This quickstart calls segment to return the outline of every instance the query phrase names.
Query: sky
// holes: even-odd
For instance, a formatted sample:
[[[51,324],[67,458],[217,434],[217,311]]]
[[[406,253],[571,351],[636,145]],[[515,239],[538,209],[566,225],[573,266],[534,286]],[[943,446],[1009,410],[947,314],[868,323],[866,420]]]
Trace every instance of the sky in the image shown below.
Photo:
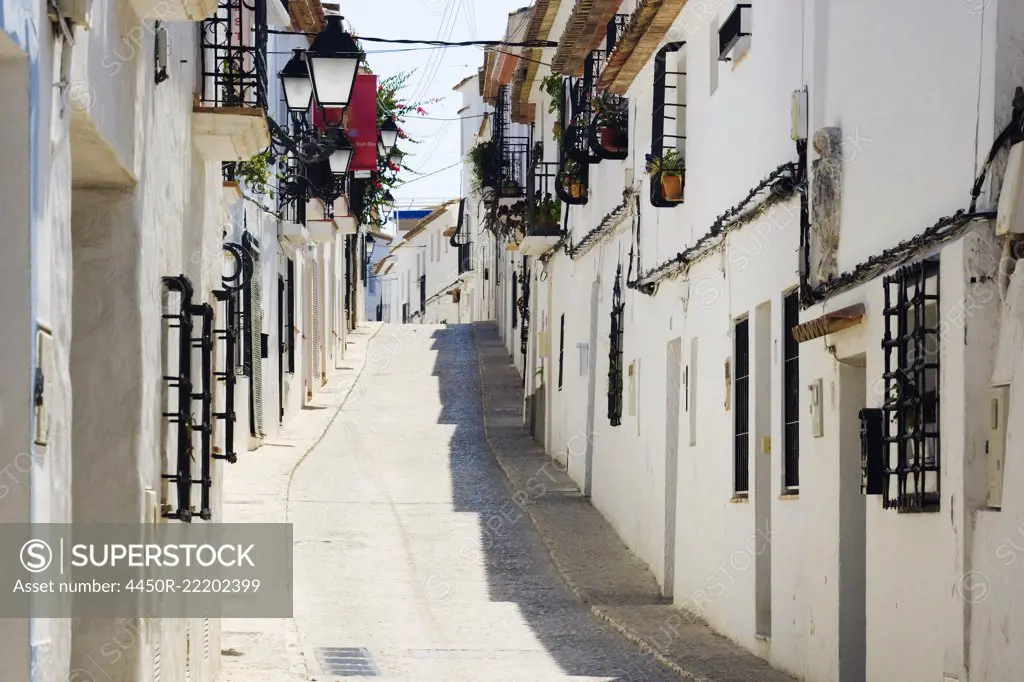
[[[478,40],[497,40],[503,37],[509,12],[531,4],[530,0],[350,0],[341,0],[341,13],[358,36],[455,41]],[[466,76],[474,75],[483,62],[483,49],[477,46],[440,48],[412,45],[364,42],[372,71],[384,77],[404,71],[413,71],[403,94],[405,100],[442,99],[425,107],[430,117],[455,118],[461,106],[461,96],[451,88]],[[405,126],[406,132],[421,143],[402,147],[411,155],[406,157],[406,165],[425,175],[461,161],[459,146],[460,122],[410,118]],[[396,208],[419,207],[459,196],[461,192],[461,176],[462,164],[422,179],[406,170],[401,178],[409,184],[395,192]]]

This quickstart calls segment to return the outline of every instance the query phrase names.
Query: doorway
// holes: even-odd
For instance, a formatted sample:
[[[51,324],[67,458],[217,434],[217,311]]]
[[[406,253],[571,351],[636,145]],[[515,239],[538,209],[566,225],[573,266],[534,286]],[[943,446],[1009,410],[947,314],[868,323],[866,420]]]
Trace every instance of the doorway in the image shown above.
[[[861,493],[860,410],[866,407],[866,365],[864,353],[840,360],[839,369],[839,484],[839,678],[840,682],[864,682],[866,678],[866,499]]]

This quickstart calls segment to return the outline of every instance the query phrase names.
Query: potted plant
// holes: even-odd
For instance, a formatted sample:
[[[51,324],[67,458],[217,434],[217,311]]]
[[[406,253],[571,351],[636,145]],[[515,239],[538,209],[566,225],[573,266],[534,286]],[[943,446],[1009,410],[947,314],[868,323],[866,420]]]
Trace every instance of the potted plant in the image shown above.
[[[501,185],[501,195],[505,197],[514,197],[518,195],[519,191],[519,185],[513,180],[504,180]]]
[[[567,159],[561,177],[562,186],[565,192],[575,199],[584,196],[586,190],[579,176],[580,172],[580,167],[577,161],[571,159]]]
[[[647,172],[661,183],[663,198],[668,201],[679,202],[683,201],[683,179],[685,164],[676,149],[666,149],[660,157],[647,154]]]
[[[603,93],[594,95],[590,102],[594,113],[594,121],[600,143],[602,147],[609,151],[624,151],[628,145],[628,118],[625,102],[621,98]]]
[[[554,122],[552,128],[553,139],[560,143],[562,131],[561,123],[563,106],[563,76],[558,74],[550,74],[542,79],[541,86],[542,91],[549,97],[548,113],[554,116]]]
[[[487,186],[490,180],[486,171],[490,159],[491,151],[491,146],[489,142],[479,142],[471,148],[468,155],[472,173],[472,178],[471,185],[474,192],[479,193],[481,189]]]
[[[536,219],[537,227],[543,231],[548,231],[557,230],[559,221],[561,217],[561,203],[548,192],[543,198],[537,202],[536,211]]]

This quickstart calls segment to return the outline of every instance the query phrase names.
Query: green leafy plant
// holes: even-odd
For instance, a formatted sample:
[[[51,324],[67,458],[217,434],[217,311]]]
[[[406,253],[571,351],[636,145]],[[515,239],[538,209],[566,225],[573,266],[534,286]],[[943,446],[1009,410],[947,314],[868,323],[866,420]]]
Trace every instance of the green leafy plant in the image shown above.
[[[591,99],[591,107],[594,112],[596,121],[598,125],[609,126],[622,126],[626,125],[628,120],[626,107],[622,99],[616,96],[605,93],[597,93]]]
[[[253,191],[259,194],[273,195],[272,187],[268,184],[271,176],[271,170],[277,160],[272,150],[269,148],[262,151],[245,161],[238,162],[235,166],[235,178]]]
[[[486,167],[490,160],[492,153],[492,146],[490,142],[482,141],[476,143],[470,150],[467,156],[470,164],[471,174],[471,188],[474,193],[480,193],[483,189],[486,178]]]
[[[684,160],[675,149],[666,149],[660,157],[648,154],[646,157],[646,165],[645,172],[651,175],[660,176],[682,176],[685,166]]]
[[[564,103],[563,98],[563,76],[556,74],[550,74],[542,79],[541,84],[541,89],[549,98],[548,113],[554,115],[554,122],[552,128],[552,133],[553,139],[557,142],[561,141],[563,131],[561,123]]]
[[[555,198],[548,192],[544,197],[536,202],[536,213],[538,221],[549,222],[557,224],[561,218],[561,202]]]

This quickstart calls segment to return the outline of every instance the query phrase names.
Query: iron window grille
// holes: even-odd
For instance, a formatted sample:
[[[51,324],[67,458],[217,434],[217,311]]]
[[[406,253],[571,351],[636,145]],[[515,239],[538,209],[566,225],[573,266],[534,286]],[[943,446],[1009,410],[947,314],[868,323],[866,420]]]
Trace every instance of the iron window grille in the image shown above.
[[[651,157],[658,159],[662,158],[667,150],[674,150],[685,162],[685,135],[666,133],[666,121],[677,127],[679,118],[686,116],[686,104],[682,102],[684,94],[678,81],[674,84],[669,83],[669,76],[686,77],[685,71],[668,71],[667,63],[668,55],[677,53],[685,47],[686,41],[669,42],[657,51],[654,63]],[[655,173],[650,180],[650,201],[654,207],[672,207],[682,202],[666,199],[660,175]],[[667,95],[670,90],[674,91],[674,102],[669,102]],[[685,165],[682,171],[682,185],[685,186]]]
[[[174,358],[173,363],[167,362],[163,379],[169,391],[174,393],[174,401],[168,400],[169,410],[162,415],[175,428],[175,469],[173,473],[163,472],[160,477],[175,484],[176,507],[163,512],[162,516],[189,523],[195,515],[206,521],[212,517],[210,495],[212,486],[210,461],[212,425],[211,413],[212,341],[213,310],[209,304],[196,305],[192,300],[194,291],[188,276],[162,277],[163,290],[168,299],[161,317],[168,331],[168,337],[177,336],[168,348],[168,359]],[[195,433],[200,433],[200,478],[193,478],[193,461],[196,457],[195,448]],[[200,509],[197,514],[192,502],[192,488],[195,484],[201,487]],[[199,349],[200,372],[199,382],[195,381],[193,363],[194,349]],[[200,402],[198,423],[193,413],[193,404],[196,400]],[[197,316],[199,337],[194,337]]]
[[[224,403],[222,409],[214,411],[213,417],[224,424],[224,447],[222,452],[214,453],[212,457],[233,463],[238,461],[234,446],[234,426],[237,420],[235,409],[235,392],[238,374],[244,371],[241,361],[240,351],[247,337],[243,336],[246,329],[242,316],[243,296],[253,275],[252,263],[247,257],[247,252],[240,244],[226,243],[223,248],[233,262],[233,272],[222,275],[222,288],[213,292],[216,299],[221,306],[222,317],[225,321],[224,327],[214,329],[214,339],[224,343],[224,367],[213,371],[214,378],[224,384]]]
[[[719,61],[731,61],[731,54],[743,38],[751,37],[751,3],[738,3],[730,15],[722,24],[718,32],[719,46]]]
[[[513,273],[511,280],[511,325],[514,330],[518,327],[518,307],[519,303],[518,292],[518,280]]]
[[[267,108],[267,29],[266,0],[221,0],[214,16],[201,22],[199,34],[201,79],[198,97],[200,106],[234,108]]]
[[[744,319],[735,323],[734,330],[735,386],[734,417],[734,492],[740,496],[746,495],[749,490],[749,380],[749,319]]]
[[[901,267],[892,275],[883,278],[885,293],[885,334],[882,342],[885,358],[885,400],[883,406],[883,508],[904,511],[938,511],[940,502],[940,456],[939,411],[940,353],[939,283],[939,261],[931,259]]]
[[[534,145],[527,177],[527,218],[525,232],[527,236],[555,236],[561,233],[559,222],[561,211],[559,201],[555,198],[558,169],[557,162],[543,162],[543,142]]]
[[[241,367],[243,375],[251,378],[253,374],[253,366],[254,354],[260,352],[255,348],[253,328],[254,311],[253,306],[253,277],[258,249],[258,242],[249,232],[243,234],[241,247],[244,281],[237,312],[239,316],[238,323],[239,331],[242,342],[239,346],[239,360],[235,365]]]
[[[409,303],[402,303],[402,324],[408,323],[409,319]]]
[[[579,92],[582,88],[582,82],[571,78],[563,80],[562,93],[565,104],[562,108],[561,120],[562,142],[559,148],[559,164],[555,187],[556,196],[568,205],[582,205],[588,202],[590,152],[588,143],[577,122],[587,118],[586,110],[589,106],[589,100],[581,101]]]
[[[800,387],[799,364],[799,343],[792,333],[794,328],[799,324],[799,306],[798,293],[794,291],[785,296],[783,305],[784,349],[783,385],[784,456],[783,486],[786,491],[795,492],[799,487],[799,416],[800,412],[799,403]]]
[[[421,314],[425,313],[426,303],[426,275],[421,275],[419,278],[420,302],[420,312]]]
[[[623,342],[624,304],[622,300],[621,277],[621,264],[619,264],[616,271],[610,315],[608,387],[608,418],[611,426],[619,426],[621,422],[623,397]]]
[[[286,287],[287,319],[285,333],[288,361],[287,368],[287,372],[294,374],[295,370],[295,295],[294,286],[295,274],[294,261],[289,257],[286,267]]]
[[[449,240],[449,244],[457,249],[458,269],[458,274],[473,270],[471,247],[472,242],[469,227],[469,222],[466,218],[466,200],[460,198],[458,218],[456,228]]]
[[[630,18],[630,14],[615,14],[607,25],[606,39],[605,48],[606,54],[610,55],[624,32]]]
[[[528,257],[524,257],[521,271],[522,285],[522,296],[520,300],[520,346],[521,354],[525,357],[527,353],[529,336],[530,307],[530,271],[528,265]]]

